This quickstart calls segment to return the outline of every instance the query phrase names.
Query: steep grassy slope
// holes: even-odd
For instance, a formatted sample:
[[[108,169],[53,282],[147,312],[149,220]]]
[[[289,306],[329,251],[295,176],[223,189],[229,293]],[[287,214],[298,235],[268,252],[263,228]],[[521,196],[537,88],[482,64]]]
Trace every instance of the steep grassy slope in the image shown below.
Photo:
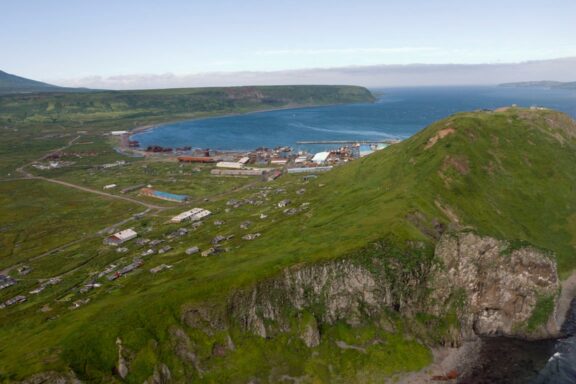
[[[307,348],[298,336],[298,330],[316,319],[308,313],[293,314],[294,323],[288,331],[265,338],[247,334],[228,318],[233,292],[276,277],[283,270],[345,257],[361,263],[375,241],[385,245],[378,251],[392,276],[398,274],[399,295],[411,293],[400,276],[416,273],[431,262],[433,247],[440,233],[450,227],[469,227],[482,234],[512,241],[513,246],[526,242],[555,252],[563,276],[576,268],[575,246],[576,240],[576,124],[558,112],[511,109],[495,112],[461,113],[438,122],[404,142],[323,175],[314,182],[305,183],[298,177],[285,177],[270,185],[287,191],[269,194],[263,206],[231,209],[222,201],[206,202],[206,207],[227,224],[220,228],[207,223],[166,256],[154,256],[149,265],[171,263],[178,267],[157,277],[143,270],[90,294],[91,303],[71,312],[62,301],[50,301],[53,311],[46,314],[37,311],[45,302],[36,298],[20,308],[11,308],[0,315],[0,371],[5,379],[19,379],[35,372],[72,369],[80,378],[93,382],[118,382],[116,338],[121,337],[130,367],[126,382],[140,383],[155,373],[160,377],[166,365],[175,381],[223,382],[274,381],[284,376],[305,377],[311,382],[374,382],[392,373],[421,368],[431,360],[423,345],[435,339],[453,320],[449,317],[428,322],[431,316],[423,312],[414,316],[424,324],[413,340],[415,327],[392,306],[378,321],[361,321],[353,326],[342,322],[318,324],[323,339],[318,347]],[[216,234],[237,234],[227,245],[230,251],[212,257],[186,256],[181,253],[186,246],[198,244],[204,249]],[[249,219],[254,222],[251,232],[262,232],[262,238],[249,242],[240,240],[239,222]],[[275,204],[288,196],[295,208],[306,202],[309,208],[294,216],[286,216]],[[141,224],[140,231],[153,226],[173,230],[175,226],[160,226],[167,218]],[[253,198],[266,189],[252,189],[234,198]],[[259,221],[259,213],[266,213],[269,219]],[[25,339],[27,343],[12,343],[8,341]],[[146,236],[158,236],[158,228]],[[306,187],[304,195],[294,192]]]

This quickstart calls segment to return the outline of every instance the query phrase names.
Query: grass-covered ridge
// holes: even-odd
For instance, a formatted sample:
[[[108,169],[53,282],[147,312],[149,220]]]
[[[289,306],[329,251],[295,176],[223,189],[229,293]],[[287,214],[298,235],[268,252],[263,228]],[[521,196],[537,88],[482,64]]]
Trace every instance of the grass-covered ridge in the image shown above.
[[[401,250],[410,242],[419,242],[432,249],[440,229],[452,226],[468,227],[484,235],[531,244],[555,252],[563,276],[576,268],[575,248],[576,182],[576,124],[565,115],[552,111],[510,109],[506,111],[463,113],[441,120],[406,141],[320,176],[317,180],[306,183],[294,175],[238,193],[235,199],[252,198],[261,187],[284,188],[286,192],[269,195],[270,200],[260,207],[244,206],[226,211],[226,200],[215,200],[202,204],[227,224],[217,228],[209,221],[166,255],[154,255],[145,268],[167,262],[177,267],[157,276],[142,270],[90,294],[91,302],[75,311],[67,310],[68,304],[56,301],[72,293],[61,292],[50,299],[51,313],[38,312],[46,299],[33,299],[21,307],[0,312],[0,371],[4,380],[19,379],[39,371],[73,369],[81,379],[91,382],[113,382],[119,379],[113,374],[117,359],[116,338],[120,336],[133,358],[127,382],[142,383],[160,363],[168,366],[174,379],[184,381],[190,378],[200,382],[246,382],[255,376],[265,383],[271,374],[297,376],[306,375],[320,382],[335,382],[329,367],[331,361],[340,362],[337,373],[342,382],[360,382],[366,377],[417,369],[430,360],[420,340],[414,340],[402,327],[403,320],[392,315],[385,319],[391,326],[363,324],[355,328],[340,324],[320,325],[324,339],[317,349],[307,350],[297,338],[289,333],[267,340],[229,330],[237,349],[222,356],[213,355],[214,344],[225,344],[225,335],[185,327],[182,313],[189,308],[205,308],[215,312],[224,311],[230,296],[237,290],[277,276],[283,269],[348,257],[363,258],[362,249],[384,238]],[[213,257],[184,256],[186,246],[198,244],[204,249],[215,234],[237,234],[229,243],[230,251]],[[184,329],[205,372],[202,378],[177,356],[174,327]],[[165,223],[171,212],[135,225],[138,230],[152,229],[146,236],[158,237],[177,228]],[[411,274],[430,254],[397,254],[398,270]],[[309,202],[309,208],[296,216],[286,216],[274,204],[289,196],[294,207]],[[253,241],[241,241],[240,222],[253,220],[250,232],[262,232],[262,237]],[[224,367],[245,367],[233,375]],[[422,312],[417,317],[424,323],[430,318]],[[414,356],[409,364],[398,356]],[[258,220],[260,212],[268,215],[268,220]],[[450,323],[451,319],[439,319],[439,324]],[[294,193],[301,188],[307,189],[302,195]],[[13,343],[9,341],[26,339],[26,343]],[[100,244],[85,244],[86,249]],[[104,257],[113,257],[101,249]],[[350,349],[346,345],[367,350]]]
[[[133,122],[151,121],[163,118],[176,119],[223,113],[240,113],[249,111],[276,108],[361,102],[371,102],[375,99],[367,89],[354,86],[327,86],[303,85],[301,86],[260,86],[205,88],[190,88],[132,91],[105,91],[86,93],[65,93],[10,95],[0,97],[0,115],[3,121],[18,123],[101,124],[114,119],[116,125],[123,125],[123,120],[129,120]]]

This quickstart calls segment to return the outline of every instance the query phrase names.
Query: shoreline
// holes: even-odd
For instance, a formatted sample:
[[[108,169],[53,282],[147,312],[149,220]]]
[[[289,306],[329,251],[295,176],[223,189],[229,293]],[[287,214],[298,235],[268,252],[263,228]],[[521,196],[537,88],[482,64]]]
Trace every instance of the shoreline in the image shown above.
[[[127,146],[127,141],[132,139],[132,136],[159,128],[166,125],[190,121],[198,121],[219,118],[231,117],[255,114],[260,113],[290,110],[298,110],[310,108],[328,107],[342,105],[365,104],[363,103],[343,103],[341,104],[324,104],[302,105],[291,105],[275,108],[269,108],[258,110],[243,112],[228,113],[209,116],[204,116],[173,120],[159,123],[145,125],[134,128],[128,131],[126,135],[128,140],[122,140],[119,147],[124,150],[134,150]],[[140,150],[136,150],[138,152],[143,152]]]
[[[389,378],[386,382],[398,384],[430,384],[442,382],[448,382],[453,383],[466,374],[469,368],[474,365],[475,359],[479,356],[482,343],[481,339],[470,341],[466,341],[459,347],[444,347],[438,346],[430,348],[433,359],[432,363],[418,371],[412,372],[399,373]]]

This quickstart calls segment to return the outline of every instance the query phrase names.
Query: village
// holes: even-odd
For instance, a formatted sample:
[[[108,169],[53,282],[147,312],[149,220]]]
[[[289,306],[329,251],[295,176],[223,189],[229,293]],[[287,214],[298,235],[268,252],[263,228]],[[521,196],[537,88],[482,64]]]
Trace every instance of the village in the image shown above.
[[[153,276],[177,270],[182,263],[193,258],[216,257],[221,254],[234,252],[245,244],[261,241],[273,224],[301,214],[312,215],[313,207],[310,201],[305,200],[307,185],[335,167],[358,159],[397,142],[322,142],[306,143],[330,145],[331,149],[313,153],[296,151],[289,147],[263,148],[245,152],[218,151],[207,149],[149,147],[143,150],[123,131],[114,131],[109,135],[120,138],[121,145],[117,152],[131,155],[131,159],[116,160],[105,163],[97,162],[98,152],[57,150],[31,165],[38,173],[48,175],[52,172],[63,172],[75,183],[79,180],[111,197],[118,196],[143,203],[149,210],[130,216],[119,229],[115,226],[97,232],[103,235],[99,252],[111,260],[99,269],[85,271],[84,277],[76,276],[77,281],[55,300],[61,306],[74,310],[92,301],[93,292],[105,291],[126,277],[144,271]],[[21,263],[0,273],[0,291],[13,292],[2,296],[0,309],[16,306],[49,292],[68,278],[69,272],[43,277],[35,282],[27,276],[34,269],[29,264]],[[50,312],[55,304],[45,303],[40,309],[44,312]],[[89,159],[86,166],[78,167],[75,161],[81,161]],[[282,175],[288,179],[284,182],[277,182]],[[233,193],[245,189],[245,194]]]
[[[185,206],[193,203],[192,196],[172,193],[153,189],[147,184],[132,185],[119,189],[117,193],[126,195],[133,194],[141,198],[168,202],[176,205],[167,206],[165,210],[174,214],[157,221],[154,229],[143,227],[139,221],[144,215],[135,215],[136,224],[103,236],[101,240],[104,252],[117,255],[112,262],[95,271],[88,271],[83,283],[77,284],[56,301],[61,305],[66,303],[68,310],[74,310],[92,301],[91,294],[138,271],[147,271],[151,276],[177,269],[180,263],[194,257],[204,258],[235,251],[245,243],[260,240],[265,234],[266,228],[281,219],[291,217],[310,210],[310,203],[306,201],[297,203],[293,197],[302,197],[306,190],[306,185],[317,178],[316,172],[325,172],[333,166],[319,165],[307,167],[312,171],[302,175],[288,173],[292,179],[281,187],[274,181],[286,171],[277,168],[265,169],[254,182],[249,183],[248,193],[209,203],[211,209]],[[25,277],[33,270],[29,265],[21,264],[11,269],[10,273],[0,274],[0,289],[16,293],[0,301],[0,310],[24,303],[49,291],[53,287],[61,284],[67,278],[66,274],[51,276],[38,280],[35,286]],[[206,177],[221,177],[220,171],[246,170],[247,161],[241,157],[238,161],[202,163]],[[113,167],[98,167],[99,172],[123,172],[123,167],[129,166],[123,162]],[[197,163],[185,157],[174,166],[193,166]],[[121,181],[117,184],[102,185],[102,191],[115,191]],[[47,312],[51,311],[54,304],[47,303],[40,309]],[[242,175],[243,183],[250,182],[246,175]],[[292,190],[288,187],[294,184],[295,179],[298,187]],[[183,206],[179,211],[177,206]]]

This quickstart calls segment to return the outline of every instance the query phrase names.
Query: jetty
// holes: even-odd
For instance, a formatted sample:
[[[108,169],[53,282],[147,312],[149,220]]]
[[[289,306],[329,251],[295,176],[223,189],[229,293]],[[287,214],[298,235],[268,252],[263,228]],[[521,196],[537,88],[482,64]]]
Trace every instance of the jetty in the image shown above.
[[[315,144],[397,144],[401,140],[389,139],[387,140],[332,140],[310,141],[298,141],[295,143],[304,145]]]

